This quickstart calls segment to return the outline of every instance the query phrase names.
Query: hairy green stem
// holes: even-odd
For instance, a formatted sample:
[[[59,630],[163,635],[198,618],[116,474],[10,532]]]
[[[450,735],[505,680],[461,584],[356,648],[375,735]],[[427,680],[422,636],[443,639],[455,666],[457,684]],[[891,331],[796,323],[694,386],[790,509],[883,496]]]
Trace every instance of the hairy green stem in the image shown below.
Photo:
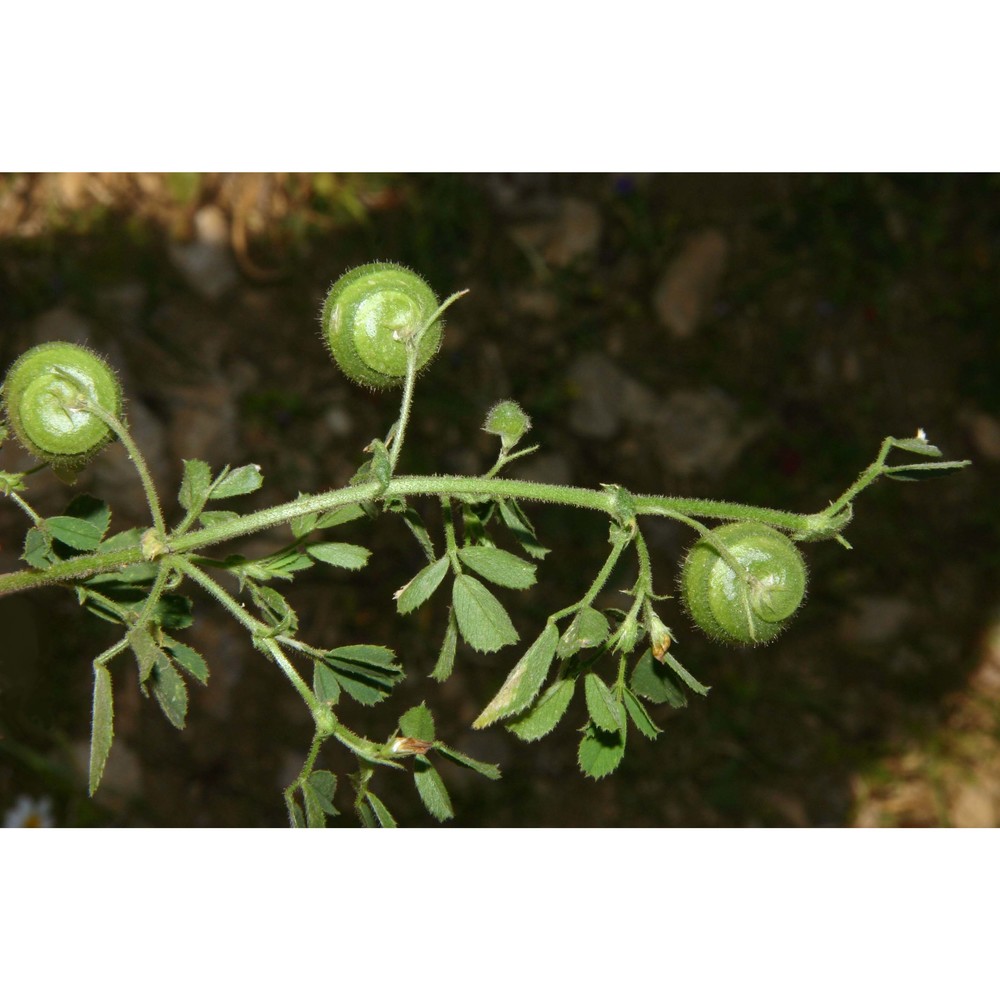
[[[122,420],[92,400],[87,400],[85,408],[101,419],[121,441],[140,478],[147,500],[154,527],[165,538],[167,530],[155,484],[142,454]]]
[[[387,500],[421,496],[531,500],[580,508],[614,515],[616,499],[609,491],[515,480],[432,475],[394,477],[383,491],[378,483],[364,483],[305,497],[207,527],[168,537],[168,551],[178,554],[193,552],[275,527],[295,518],[381,498]],[[805,515],[721,501],[638,495],[633,498],[637,515],[677,517],[688,516],[753,521],[791,532],[804,531],[833,508],[828,507],[821,515]],[[62,561],[43,570],[29,569],[0,575],[0,596],[41,586],[123,568],[145,559],[138,546],[104,553],[89,553]],[[860,479],[846,496],[853,496],[876,476]]]

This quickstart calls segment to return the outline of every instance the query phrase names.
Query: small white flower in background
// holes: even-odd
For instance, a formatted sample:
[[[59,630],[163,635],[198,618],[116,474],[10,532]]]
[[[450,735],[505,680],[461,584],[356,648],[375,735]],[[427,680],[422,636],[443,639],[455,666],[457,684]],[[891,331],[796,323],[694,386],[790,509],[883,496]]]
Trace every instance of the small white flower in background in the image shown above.
[[[3,827],[8,828],[49,828],[54,826],[51,800],[47,798],[34,799],[28,796],[22,795],[17,800],[14,805],[5,813]]]

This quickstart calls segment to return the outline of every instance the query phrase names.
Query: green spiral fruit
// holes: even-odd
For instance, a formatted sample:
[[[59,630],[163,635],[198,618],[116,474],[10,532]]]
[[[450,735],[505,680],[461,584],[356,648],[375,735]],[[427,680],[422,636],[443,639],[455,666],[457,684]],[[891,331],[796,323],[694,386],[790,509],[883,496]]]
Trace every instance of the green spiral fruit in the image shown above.
[[[680,584],[683,600],[694,622],[709,636],[723,642],[750,645],[769,642],[781,632],[804,600],[807,581],[807,569],[799,550],[784,534],[768,526],[747,522],[734,522],[716,529],[704,536],[691,548],[682,567]],[[747,575],[738,574],[713,543],[723,546]]]
[[[407,368],[406,339],[417,334],[440,304],[432,289],[416,274],[403,266],[389,263],[374,263],[354,268],[336,281],[327,294],[322,313],[322,333],[332,357],[344,373],[355,382],[371,388],[385,388],[402,382]],[[440,347],[443,325],[439,318],[423,335],[418,346],[418,370],[426,366]]]
[[[115,374],[107,363],[87,348],[64,342],[49,342],[31,349],[20,356],[10,369],[2,389],[2,398],[9,425],[22,445],[35,456],[50,463],[56,471],[72,471],[81,467],[113,437],[112,433],[101,418],[80,405],[82,401],[91,401],[120,419],[122,407],[121,387]]]

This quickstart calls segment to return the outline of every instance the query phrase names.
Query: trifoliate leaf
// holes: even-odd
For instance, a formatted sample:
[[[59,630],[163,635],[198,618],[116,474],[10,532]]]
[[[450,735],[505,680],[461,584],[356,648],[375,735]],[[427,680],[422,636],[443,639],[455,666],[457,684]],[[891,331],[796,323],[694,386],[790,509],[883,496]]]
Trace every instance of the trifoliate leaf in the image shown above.
[[[493,652],[518,640],[518,635],[506,611],[499,602],[481,582],[465,574],[455,576],[453,588],[453,606],[459,628],[463,637],[473,648],[482,652]]]
[[[79,518],[60,515],[46,519],[45,527],[52,537],[74,550],[88,552],[97,549],[103,536],[103,531],[96,525],[90,521]]]
[[[164,647],[175,662],[196,680],[202,684],[207,684],[209,669],[203,657],[193,648],[168,636],[164,641]]]
[[[92,728],[89,767],[89,795],[94,795],[100,783],[113,740],[113,698],[111,677],[107,666],[95,664],[95,670],[92,715]]]
[[[310,557],[324,563],[346,569],[355,570],[362,568],[366,565],[371,555],[370,550],[361,546],[345,543],[320,543],[307,546],[306,551]]]
[[[675,708],[684,708],[687,704],[686,694],[675,684],[669,667],[654,658],[650,649],[647,649],[636,663],[631,676],[631,688],[638,695],[657,704],[668,704]]]
[[[658,734],[663,731],[652,721],[645,707],[627,687],[624,691],[624,704],[629,716],[640,733],[650,740],[655,740]]]
[[[557,653],[560,659],[566,659],[583,649],[595,648],[601,645],[609,635],[609,622],[604,614],[591,607],[586,607],[577,612],[559,642]]]
[[[578,761],[581,771],[586,775],[595,779],[602,778],[615,770],[623,759],[625,748],[625,729],[612,733],[601,730],[591,723],[586,726],[578,751]]]
[[[491,780],[497,780],[502,776],[498,766],[490,763],[479,761],[464,754],[445,744],[438,743],[435,748],[444,756],[450,759],[457,764],[475,771]]]
[[[559,638],[558,628],[553,622],[549,622],[535,641],[523,655],[511,671],[498,692],[473,723],[473,728],[483,728],[500,719],[519,713],[531,704],[544,682],[555,654]]]
[[[575,686],[575,678],[564,677],[557,680],[546,689],[538,700],[529,710],[507,726],[509,730],[526,742],[536,741],[551,732],[563,717],[571,701]]]
[[[625,728],[625,711],[602,679],[593,672],[586,674],[584,687],[587,709],[593,724],[605,732],[618,732]]]
[[[453,670],[457,647],[458,627],[453,610],[449,609],[449,619],[440,651],[434,668],[430,676],[440,683],[445,681],[450,677]]]
[[[169,722],[180,730],[185,727],[188,704],[187,689],[182,677],[162,651],[158,651],[152,674],[152,685],[153,693]]]
[[[523,589],[531,587],[535,582],[535,567],[530,563],[504,550],[483,546],[463,547],[458,550],[459,559],[469,568],[485,579],[497,585],[515,589]]]
[[[252,493],[262,486],[263,480],[259,465],[251,464],[236,468],[222,474],[211,488],[209,494],[209,499],[216,500]]]
[[[449,794],[439,774],[426,758],[417,756],[414,760],[414,781],[418,792],[425,807],[432,816],[441,822],[453,818],[454,814]]]
[[[383,700],[391,691],[393,686],[401,681],[404,675],[403,667],[395,661],[394,650],[378,646],[357,645],[341,647],[327,651],[322,658],[325,665],[332,670],[340,687],[360,704],[371,705]]]
[[[435,742],[435,728],[432,715],[424,702],[409,709],[399,720],[400,731],[404,736],[428,742]]]
[[[208,500],[212,482],[211,469],[207,463],[199,459],[183,460],[184,471],[181,485],[178,496],[178,501],[186,511],[200,510]]]
[[[406,584],[395,593],[398,613],[405,615],[410,613],[429,599],[441,583],[448,572],[449,564],[448,558],[444,556],[434,562],[424,567]]]

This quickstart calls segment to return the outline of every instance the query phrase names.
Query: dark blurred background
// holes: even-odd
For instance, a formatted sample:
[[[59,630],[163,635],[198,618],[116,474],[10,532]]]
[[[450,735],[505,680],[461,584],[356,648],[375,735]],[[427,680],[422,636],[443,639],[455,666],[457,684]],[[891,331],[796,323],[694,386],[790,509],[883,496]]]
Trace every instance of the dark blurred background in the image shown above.
[[[253,507],[343,484],[397,413],[395,394],[374,395],[347,382],[325,358],[316,320],[326,287],[347,268],[378,258],[399,261],[423,274],[439,294],[472,289],[451,312],[441,357],[421,381],[402,471],[475,473],[492,465],[495,441],[477,430],[491,402],[509,395],[532,415],[541,452],[508,470],[511,476],[737,500],[812,513],[842,491],[874,456],[884,435],[911,436],[920,426],[949,458],[972,458],[972,469],[928,484],[881,483],[861,498],[848,533],[854,552],[830,543],[809,546],[810,601],[777,644],[748,652],[716,646],[692,630],[673,602],[663,605],[683,663],[713,690],[683,710],[653,710],[665,732],[653,744],[632,733],[623,766],[598,784],[581,776],[574,761],[582,704],[541,744],[523,745],[501,728],[480,733],[468,728],[519,655],[511,648],[487,658],[461,647],[453,678],[442,687],[427,679],[446,620],[443,594],[408,619],[395,616],[391,596],[420,567],[423,556],[393,518],[338,531],[376,552],[363,574],[317,568],[287,591],[313,643],[383,642],[399,651],[409,676],[387,703],[343,718],[381,740],[404,708],[426,698],[446,741],[504,767],[501,783],[442,765],[462,825],[597,826],[995,826],[1000,820],[1000,607],[996,502],[1000,465],[1000,178],[974,175],[363,175],[0,175],[0,371],[29,346],[51,338],[85,342],[109,357],[126,382],[129,419],[175,516],[181,458],[262,465],[266,482]],[[48,589],[0,601],[0,811],[22,820],[27,796],[56,825],[253,826],[285,823],[281,789],[298,771],[312,732],[299,699],[228,618],[198,599],[199,621],[183,636],[209,659],[210,686],[193,690],[187,730],[178,734],[139,693],[130,661],[115,660],[116,743],[97,799],[85,797],[92,657],[115,638],[111,628],[77,609],[72,594]],[[535,590],[507,602],[524,639],[536,634],[546,614],[577,599],[606,554],[606,527],[600,516],[538,508],[531,511],[549,555]],[[147,519],[135,478],[117,445],[103,453],[71,490],[47,473],[34,477],[30,498],[45,513],[58,513],[75,491],[108,499],[116,530]],[[647,523],[659,591],[670,589],[689,534],[672,523]],[[428,823],[406,778],[386,771],[372,785],[402,823]],[[6,501],[0,504],[0,571],[15,569],[26,522]],[[241,551],[260,555],[287,536],[251,539]],[[0,468],[25,468],[29,461],[7,443]],[[342,775],[352,762],[333,747],[322,763]],[[346,779],[338,802],[352,823]],[[607,593],[632,582],[626,568]]]

